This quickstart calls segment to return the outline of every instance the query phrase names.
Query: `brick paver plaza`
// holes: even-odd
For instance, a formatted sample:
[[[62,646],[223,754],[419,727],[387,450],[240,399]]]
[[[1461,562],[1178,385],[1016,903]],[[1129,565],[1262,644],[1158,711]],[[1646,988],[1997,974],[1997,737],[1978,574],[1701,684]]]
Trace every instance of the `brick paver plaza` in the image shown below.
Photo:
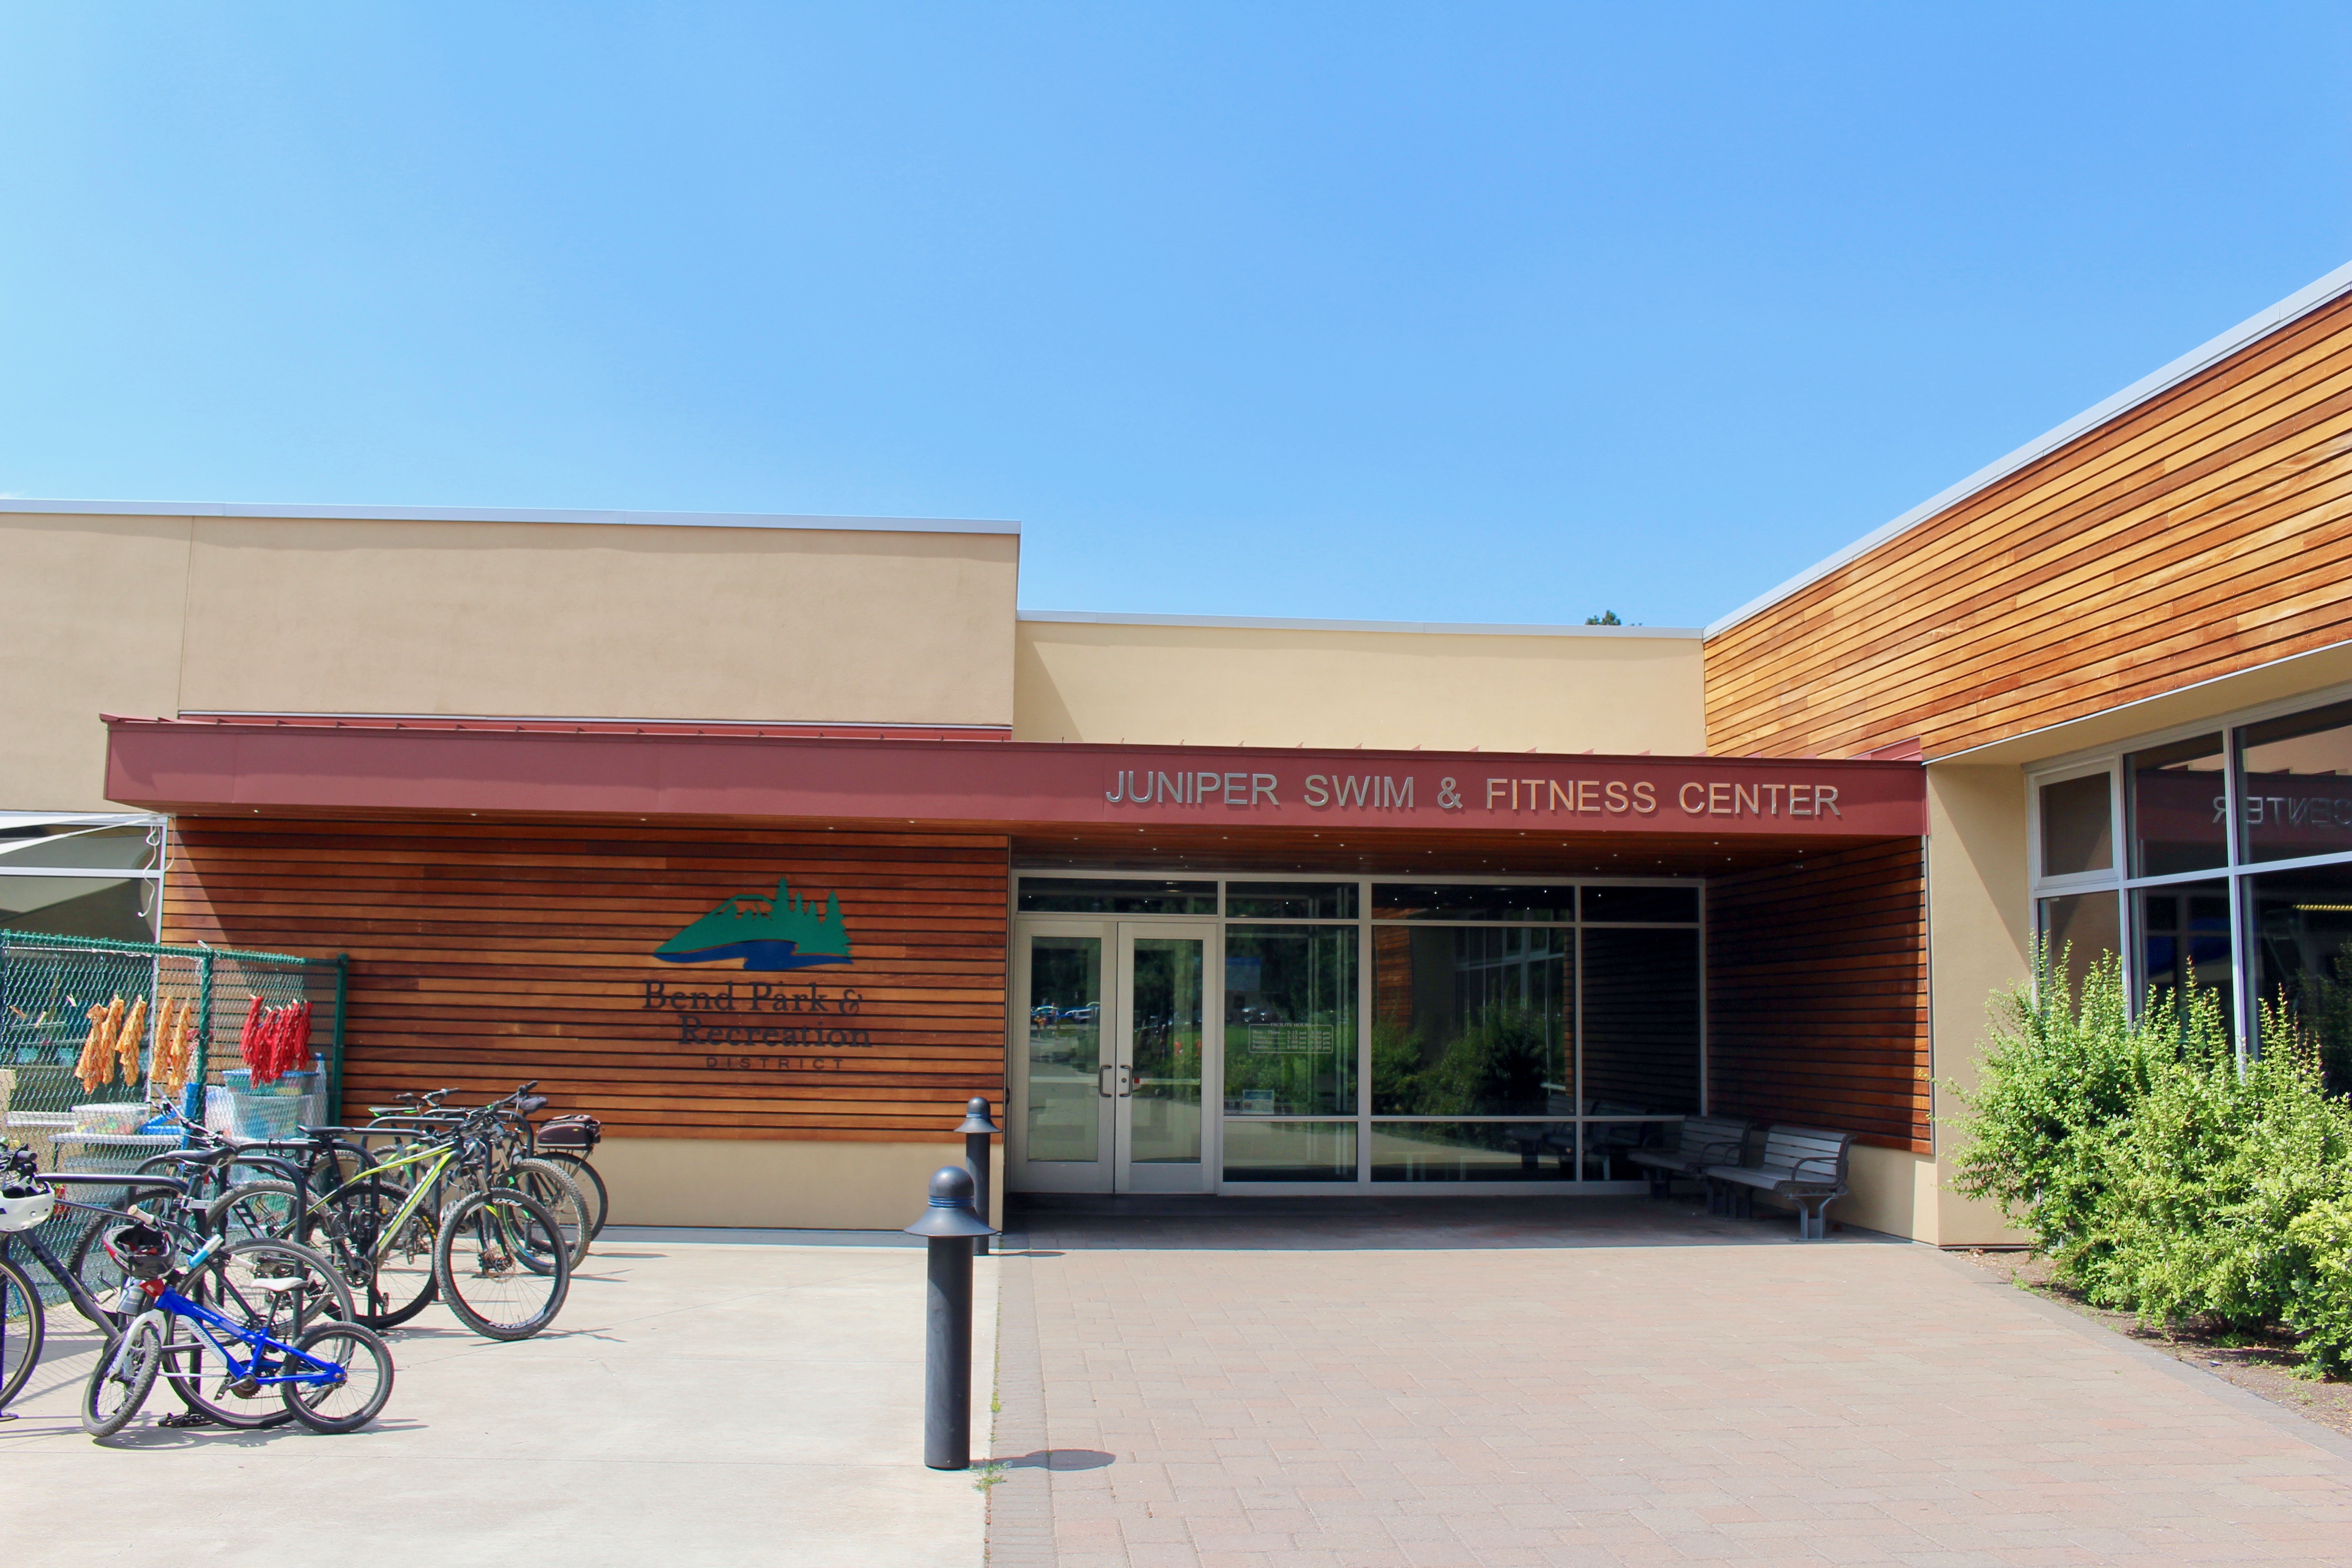
[[[1276,1200],[1255,1220],[1031,1212],[1004,1259],[997,1457],[1010,1462],[991,1499],[991,1568],[1431,1568],[1702,1562],[1918,1565],[2352,1562],[2352,1443],[1925,1247],[1849,1235],[1801,1246],[1791,1226],[1710,1220],[1681,1203],[1454,1199],[1417,1205],[1358,1202],[1314,1214]]]

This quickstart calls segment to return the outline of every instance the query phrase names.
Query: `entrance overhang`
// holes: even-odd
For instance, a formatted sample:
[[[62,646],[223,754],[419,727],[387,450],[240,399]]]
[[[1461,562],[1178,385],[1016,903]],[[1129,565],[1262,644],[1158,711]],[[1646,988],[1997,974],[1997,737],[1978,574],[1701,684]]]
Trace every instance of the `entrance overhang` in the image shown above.
[[[194,814],[555,816],[614,820],[662,817],[953,825],[1010,834],[1042,855],[1065,837],[1090,855],[1156,836],[1190,855],[1219,854],[1212,841],[1349,847],[1418,835],[1466,851],[1514,848],[1517,840],[1570,836],[1655,858],[1736,845],[1780,854],[1927,833],[1924,770],[1915,762],[1036,743],[980,739],[860,739],[461,721],[110,718],[106,795],[129,806]]]

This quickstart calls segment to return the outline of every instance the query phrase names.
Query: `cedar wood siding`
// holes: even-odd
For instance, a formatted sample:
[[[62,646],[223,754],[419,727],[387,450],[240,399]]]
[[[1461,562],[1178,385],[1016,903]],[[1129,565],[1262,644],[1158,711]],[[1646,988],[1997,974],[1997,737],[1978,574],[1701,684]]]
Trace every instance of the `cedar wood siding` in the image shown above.
[[[2352,296],[2316,310],[1879,546],[1707,641],[1706,651],[1708,749],[1715,754],[1848,756],[1917,739],[1931,759],[2352,637]]]
[[[1923,860],[1920,843],[1907,840],[1847,850],[1805,861],[1711,880],[1707,896],[1709,1110],[1717,1114],[1853,1131],[1861,1142],[1922,1153],[1932,1152]]]
[[[176,823],[163,939],[321,956],[350,953],[343,1114],[354,1117],[396,1090],[457,1085],[475,1104],[536,1077],[557,1110],[599,1115],[612,1136],[949,1141],[969,1095],[1002,1100],[1008,851],[1003,838],[967,835],[536,823],[344,822],[182,817]],[[733,894],[769,897],[784,873],[797,900],[839,895],[854,963],[761,974],[728,963],[669,964],[650,956],[662,942]],[[682,1047],[679,1013],[647,1010],[646,982],[706,992],[730,979],[746,1000],[751,983],[861,997],[856,1016],[709,1015],[718,1023],[858,1027],[871,1037],[867,1047]],[[759,1063],[814,1057],[840,1066],[780,1070]],[[751,1068],[709,1064],[751,1058]]]

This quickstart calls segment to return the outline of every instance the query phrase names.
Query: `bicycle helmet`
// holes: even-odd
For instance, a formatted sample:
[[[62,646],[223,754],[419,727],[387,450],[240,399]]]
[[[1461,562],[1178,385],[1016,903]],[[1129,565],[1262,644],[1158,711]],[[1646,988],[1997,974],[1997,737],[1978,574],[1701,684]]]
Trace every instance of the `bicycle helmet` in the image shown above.
[[[169,1269],[173,1250],[171,1238],[161,1230],[146,1225],[134,1224],[119,1227],[104,1237],[104,1249],[130,1279],[160,1279]]]
[[[0,1233],[16,1232],[32,1229],[49,1218],[54,1210],[56,1200],[53,1193],[33,1177],[10,1172],[0,1178]]]

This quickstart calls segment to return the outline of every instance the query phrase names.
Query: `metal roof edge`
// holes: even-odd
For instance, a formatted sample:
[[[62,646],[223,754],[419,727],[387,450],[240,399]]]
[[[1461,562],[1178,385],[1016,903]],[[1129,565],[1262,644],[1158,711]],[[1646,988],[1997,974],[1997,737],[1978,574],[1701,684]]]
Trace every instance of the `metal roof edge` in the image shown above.
[[[1151,626],[1362,632],[1414,635],[1642,637],[1698,640],[1706,635],[1701,628],[1622,626],[1442,623],[1048,611],[1022,609],[1016,618],[1023,622]]]
[[[799,530],[830,531],[929,532],[1019,536],[1022,525],[1018,521],[719,512],[291,505],[243,503],[88,500],[0,497],[0,514],[155,516],[464,522],[503,522]]]
[[[1803,589],[1862,555],[2092,430],[2352,289],[2352,264],[2348,262],[1942,491],[1706,626],[1703,635],[1710,640]]]

